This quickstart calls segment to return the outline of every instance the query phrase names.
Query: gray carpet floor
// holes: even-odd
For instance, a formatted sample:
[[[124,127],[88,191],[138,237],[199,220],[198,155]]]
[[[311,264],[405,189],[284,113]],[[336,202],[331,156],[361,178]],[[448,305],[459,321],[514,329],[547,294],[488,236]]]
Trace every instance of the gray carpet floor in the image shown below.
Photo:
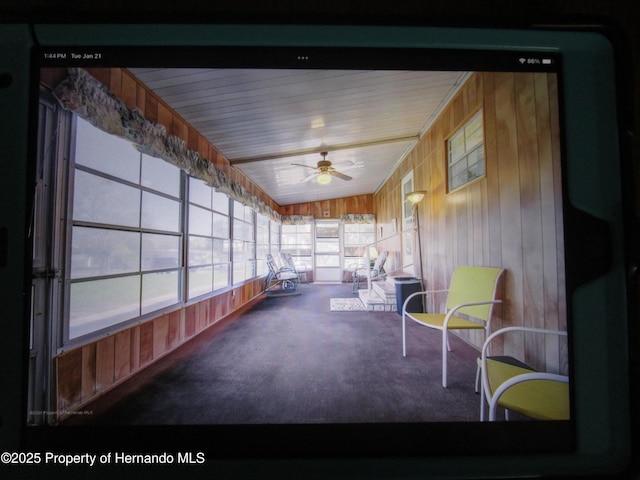
[[[441,387],[441,338],[438,332],[408,322],[407,358],[402,356],[401,316],[394,312],[330,312],[331,297],[353,297],[351,285],[303,284],[298,288],[301,295],[265,299],[233,321],[204,335],[95,402],[93,416],[76,416],[75,421],[97,425],[185,425],[445,422],[478,421],[480,397],[474,392],[477,350],[452,335],[449,359],[449,388]]]

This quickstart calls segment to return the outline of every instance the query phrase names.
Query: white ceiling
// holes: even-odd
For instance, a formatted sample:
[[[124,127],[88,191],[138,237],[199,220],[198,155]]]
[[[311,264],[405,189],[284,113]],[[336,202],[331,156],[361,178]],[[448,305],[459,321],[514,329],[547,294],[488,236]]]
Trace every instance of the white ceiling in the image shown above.
[[[375,192],[410,149],[467,77],[466,72],[304,70],[144,68],[131,68],[133,73],[206,138],[237,168],[243,172],[281,206]],[[316,167],[323,151],[328,151],[328,158],[338,170],[354,178],[349,182],[334,177],[329,185],[321,185],[314,181],[302,182],[314,170],[291,164],[295,163]]]

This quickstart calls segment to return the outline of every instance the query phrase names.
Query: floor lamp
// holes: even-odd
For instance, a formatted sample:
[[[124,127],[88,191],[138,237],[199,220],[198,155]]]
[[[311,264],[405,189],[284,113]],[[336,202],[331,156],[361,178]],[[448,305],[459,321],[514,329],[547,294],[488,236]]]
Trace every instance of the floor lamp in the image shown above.
[[[423,279],[422,249],[421,244],[421,236],[420,231],[418,209],[418,205],[424,198],[427,192],[425,191],[413,191],[405,195],[405,200],[411,203],[413,210],[413,217],[415,218],[414,227],[416,231],[417,235],[417,245],[419,261],[419,276],[420,280],[421,290],[424,290]]]

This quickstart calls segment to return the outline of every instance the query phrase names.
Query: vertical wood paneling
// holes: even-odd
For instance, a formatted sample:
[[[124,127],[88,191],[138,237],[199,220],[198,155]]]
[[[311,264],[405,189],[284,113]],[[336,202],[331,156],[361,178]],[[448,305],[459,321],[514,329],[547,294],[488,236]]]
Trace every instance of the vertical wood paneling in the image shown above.
[[[81,400],[82,386],[82,351],[79,349],[74,351],[66,353],[57,358],[57,376],[58,382],[57,384],[58,410],[66,410],[70,408]]]
[[[515,91],[514,75],[510,73],[498,73],[494,74],[495,88],[497,162],[500,166],[499,175],[502,259],[502,266],[508,270],[505,280],[505,288],[509,293],[505,300],[504,311],[505,318],[510,325],[522,325],[524,309],[523,299],[524,295],[523,287],[522,230],[520,178],[517,141]],[[505,354],[519,356],[524,349],[524,340],[521,335],[513,334],[505,344]]]
[[[131,372],[131,330],[127,329],[115,335],[114,370],[115,368],[114,379],[117,381],[127,377]]]
[[[283,206],[278,209],[280,214],[285,215],[313,215],[316,219],[331,218],[339,218],[344,214],[366,214],[375,213],[374,206],[374,198],[372,194],[363,195],[298,204],[289,205]],[[329,217],[324,217],[324,211],[329,211]]]
[[[109,82],[108,86],[112,93],[118,98],[122,98],[122,70],[116,68],[114,69],[110,69],[109,74]]]
[[[146,91],[142,86],[138,85],[137,84],[136,103],[136,108],[138,108],[142,114],[142,115],[146,115]]]
[[[123,72],[121,82],[122,87],[121,98],[128,107],[133,109],[137,107],[138,86],[134,79],[131,75],[126,72]]]
[[[107,68],[86,68],[87,72],[108,88],[111,88],[111,84],[112,78],[111,73],[111,69]]]
[[[113,384],[115,377],[115,340],[113,336],[110,336],[97,342],[96,347],[96,388],[98,391],[107,388]]]
[[[196,305],[192,305],[187,307],[185,311],[185,335],[187,338],[193,336],[196,332],[196,316],[197,314],[196,309]]]
[[[132,373],[140,368],[140,326],[136,326],[131,329],[131,336],[130,359]]]
[[[96,344],[91,344],[82,348],[82,368],[81,387],[82,389],[81,396],[83,400],[92,397],[96,391]]]
[[[167,314],[153,320],[153,358],[158,358],[168,350],[169,340],[169,318]]]
[[[146,322],[140,326],[140,366],[143,366],[152,361],[153,357],[153,322]]]
[[[164,126],[167,132],[172,132],[173,128],[173,115],[170,109],[162,102],[158,102],[158,110],[157,123],[158,123]]]
[[[540,170],[537,137],[535,92],[532,74],[522,74],[515,77],[516,118],[520,174],[521,206],[523,254],[523,275],[524,303],[526,307],[523,312],[523,324],[539,328],[544,326],[543,272],[541,259],[542,229],[540,189]],[[525,339],[525,355],[529,358],[544,358],[544,338],[538,335],[527,335]]]
[[[177,311],[169,314],[169,321],[168,342],[168,346],[172,349],[179,345],[181,340],[180,335],[180,324],[181,312]]]
[[[500,166],[498,162],[495,96],[494,73],[484,73],[483,78],[483,96],[485,100],[483,106],[485,138],[485,144],[487,199],[488,220],[489,242],[489,260],[488,265],[495,266],[502,265],[502,244],[500,230],[501,223],[500,210],[500,197],[499,178]]]
[[[485,73],[473,74],[461,91],[437,119],[418,145],[374,196],[374,207],[380,225],[388,226],[393,218],[401,218],[399,195],[400,180],[410,170],[414,169],[414,180],[428,191],[428,197],[419,208],[423,245],[423,265],[427,289],[447,288],[454,267],[463,264],[501,266],[507,270],[501,287],[504,304],[495,310],[493,330],[509,325],[524,325],[566,329],[563,260],[559,127],[557,105],[557,85],[554,77],[544,74]],[[482,108],[484,121],[486,176],[456,191],[446,194],[446,140],[477,108]],[[503,345],[497,344],[497,350],[558,371],[566,371],[567,360],[566,347],[557,342],[515,335],[508,338]],[[477,332],[460,335],[479,348],[483,340],[483,335]]]
[[[145,118],[152,122],[158,122],[158,102],[157,98],[153,95],[147,92],[145,100]]]

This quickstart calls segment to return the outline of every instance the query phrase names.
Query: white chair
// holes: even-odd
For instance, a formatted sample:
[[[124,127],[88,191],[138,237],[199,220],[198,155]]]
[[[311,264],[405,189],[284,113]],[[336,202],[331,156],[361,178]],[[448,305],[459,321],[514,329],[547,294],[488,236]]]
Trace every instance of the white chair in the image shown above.
[[[275,256],[270,253],[267,256],[267,264],[269,269],[269,273],[266,280],[266,290],[282,289],[293,290],[296,288],[296,283],[299,283],[299,277],[298,273],[283,262],[284,261],[277,262]]]
[[[354,267],[352,271],[353,285],[353,292],[357,292],[361,281],[370,278],[371,280],[386,279],[386,274],[384,267],[385,263],[388,257],[389,253],[388,251],[383,251],[376,259],[373,266],[359,264]]]

